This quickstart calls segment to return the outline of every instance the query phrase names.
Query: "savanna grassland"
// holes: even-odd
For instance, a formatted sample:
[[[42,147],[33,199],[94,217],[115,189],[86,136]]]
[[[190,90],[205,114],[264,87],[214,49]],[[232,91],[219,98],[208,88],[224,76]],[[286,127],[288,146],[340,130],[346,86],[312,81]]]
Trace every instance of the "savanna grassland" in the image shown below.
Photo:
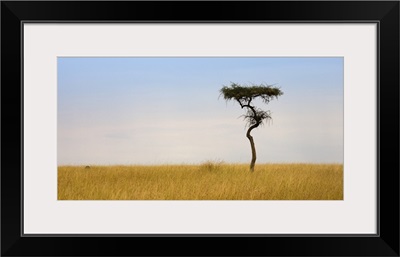
[[[88,170],[83,166],[58,166],[58,200],[343,200],[343,164],[257,164],[254,173],[249,172],[249,164],[227,164],[210,162],[199,165],[126,166],[91,166]]]

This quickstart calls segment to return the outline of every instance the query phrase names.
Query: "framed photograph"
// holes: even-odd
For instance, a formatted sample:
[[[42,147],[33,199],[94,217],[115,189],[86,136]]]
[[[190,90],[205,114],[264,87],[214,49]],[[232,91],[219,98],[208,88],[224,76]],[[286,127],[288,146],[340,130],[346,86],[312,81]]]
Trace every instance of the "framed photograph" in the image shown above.
[[[2,1],[2,41],[2,132],[1,211],[2,223],[1,254],[5,256],[167,256],[171,255],[306,256],[399,256],[399,1],[289,2],[285,1],[229,2],[142,2],[128,1],[36,2]]]

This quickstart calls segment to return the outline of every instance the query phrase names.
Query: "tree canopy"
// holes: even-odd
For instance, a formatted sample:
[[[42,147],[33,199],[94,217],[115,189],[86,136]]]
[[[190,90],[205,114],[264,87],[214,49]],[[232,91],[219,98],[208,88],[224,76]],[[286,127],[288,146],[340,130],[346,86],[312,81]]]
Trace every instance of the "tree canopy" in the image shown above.
[[[231,86],[223,86],[220,91],[223,96],[225,100],[234,100],[238,101],[241,105],[245,104],[249,104],[254,98],[259,97],[266,103],[267,103],[274,98],[279,98],[277,97],[284,94],[279,88],[264,84],[247,86],[242,86],[236,83],[231,83]]]
[[[277,97],[284,94],[279,88],[268,85],[263,84],[247,86],[243,86],[232,82],[230,86],[223,86],[220,91],[223,96],[225,100],[236,100],[240,104],[241,108],[248,107],[247,112],[244,116],[245,120],[247,120],[249,127],[253,126],[257,126],[262,124],[264,120],[271,118],[270,111],[264,111],[261,109],[257,108],[251,104],[252,100],[258,97],[261,98],[264,103],[268,103],[274,98],[279,98]]]

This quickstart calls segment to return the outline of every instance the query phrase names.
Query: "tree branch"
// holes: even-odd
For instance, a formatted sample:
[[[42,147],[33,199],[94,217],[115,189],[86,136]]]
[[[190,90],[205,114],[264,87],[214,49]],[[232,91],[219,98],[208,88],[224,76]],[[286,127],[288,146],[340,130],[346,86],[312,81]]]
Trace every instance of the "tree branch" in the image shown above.
[[[257,115],[256,110],[255,112],[254,106],[252,106],[248,104],[244,105],[240,105],[243,107],[241,108],[246,107],[250,109],[251,109],[254,115],[255,118]]]
[[[243,110],[243,108],[244,106],[242,104],[239,99],[235,98],[236,101],[237,99],[237,101],[240,105]]]

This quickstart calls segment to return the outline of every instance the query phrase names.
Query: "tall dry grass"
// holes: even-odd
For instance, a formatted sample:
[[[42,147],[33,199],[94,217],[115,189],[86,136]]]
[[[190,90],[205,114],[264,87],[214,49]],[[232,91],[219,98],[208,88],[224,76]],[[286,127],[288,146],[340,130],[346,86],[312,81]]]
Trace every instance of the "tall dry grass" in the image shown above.
[[[214,162],[207,162],[201,165],[173,165],[151,166],[92,166],[89,170],[82,166],[59,166],[58,171],[58,200],[64,200],[343,200],[343,165],[339,164],[256,164],[255,172],[251,173],[247,164],[226,164]]]

